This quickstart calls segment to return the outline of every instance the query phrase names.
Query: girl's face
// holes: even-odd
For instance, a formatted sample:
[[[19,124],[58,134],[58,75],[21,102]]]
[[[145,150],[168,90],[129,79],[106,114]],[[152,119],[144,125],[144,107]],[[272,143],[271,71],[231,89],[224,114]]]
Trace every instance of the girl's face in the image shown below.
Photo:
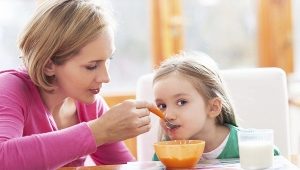
[[[154,83],[153,87],[156,105],[165,113],[167,119],[173,123],[181,126],[174,129],[167,129],[164,123],[161,121],[161,125],[166,133],[172,140],[179,139],[202,139],[205,134],[209,132],[209,127],[211,123],[214,119],[209,116],[210,109],[203,98],[187,78],[183,77],[183,76],[175,72],[161,78]]]
[[[99,35],[100,36],[82,48],[78,54],[66,62],[62,65],[54,65],[55,74],[56,80],[55,84],[58,88],[58,92],[62,95],[66,97],[71,97],[85,103],[91,103],[95,101],[96,96],[99,92],[102,86],[102,83],[108,83],[110,80],[108,70],[109,65],[109,61],[115,49],[113,34],[112,30],[106,29]]]

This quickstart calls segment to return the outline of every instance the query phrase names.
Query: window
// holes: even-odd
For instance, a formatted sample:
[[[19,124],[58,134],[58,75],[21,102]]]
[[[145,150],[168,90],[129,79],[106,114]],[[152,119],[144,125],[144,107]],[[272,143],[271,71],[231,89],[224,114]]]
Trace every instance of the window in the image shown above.
[[[136,82],[139,76],[151,72],[151,56],[150,45],[151,41],[150,32],[150,14],[148,1],[140,0],[110,0],[117,23],[117,27],[115,36],[116,46],[116,51],[111,62],[110,68],[111,82],[104,86],[104,92],[134,92],[135,90]]]
[[[32,14],[36,6],[35,1],[36,0],[2,0],[0,2],[0,49],[1,53],[0,58],[1,63],[0,66],[0,70],[6,69],[17,68],[21,63],[20,55],[17,46],[17,39],[20,32]]]
[[[189,0],[187,1],[183,1],[183,10],[185,38],[185,50],[195,50],[204,52],[211,56],[218,63],[221,68],[252,67],[257,66],[258,51],[257,46],[257,1],[253,0],[245,0],[241,1],[231,0]]]
[[[150,29],[149,6],[148,1],[132,0],[107,0],[112,6],[115,17],[117,21],[116,40],[116,45],[117,49],[110,66],[111,82],[103,88],[105,92],[116,92],[130,91],[134,92],[137,79],[140,75],[147,73],[151,71],[151,59],[150,44],[151,40],[150,33]],[[17,46],[17,39],[20,32],[30,18],[36,7],[36,0],[2,0],[0,3],[0,49],[1,53],[0,58],[0,70],[13,68],[17,68],[21,63],[20,55]]]

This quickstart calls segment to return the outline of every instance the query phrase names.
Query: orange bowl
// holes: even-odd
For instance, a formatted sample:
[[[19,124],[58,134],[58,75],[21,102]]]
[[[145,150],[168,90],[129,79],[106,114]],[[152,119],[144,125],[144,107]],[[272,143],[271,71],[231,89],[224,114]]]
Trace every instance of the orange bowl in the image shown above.
[[[161,141],[154,144],[154,148],[157,156],[159,159],[166,167],[171,168],[188,168],[193,167],[197,164],[201,157],[204,150],[205,145],[205,141],[199,140],[175,140],[171,141]]]

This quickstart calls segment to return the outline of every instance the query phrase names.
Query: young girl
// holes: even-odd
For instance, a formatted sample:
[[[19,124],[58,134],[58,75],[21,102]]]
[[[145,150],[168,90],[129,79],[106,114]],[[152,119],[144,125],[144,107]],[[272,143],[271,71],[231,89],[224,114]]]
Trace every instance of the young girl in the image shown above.
[[[216,159],[239,158],[237,132],[239,129],[236,122],[233,108],[225,89],[218,68],[213,60],[204,54],[198,53],[192,54],[181,54],[171,58],[163,63],[157,70],[154,76],[153,85],[155,100],[156,104],[165,114],[167,119],[179,127],[172,129],[168,129],[163,121],[161,124],[163,132],[160,140],[170,140],[187,139],[194,140],[198,139],[206,141],[202,159]],[[153,160],[159,160],[155,154]],[[279,152],[275,150],[275,156]]]

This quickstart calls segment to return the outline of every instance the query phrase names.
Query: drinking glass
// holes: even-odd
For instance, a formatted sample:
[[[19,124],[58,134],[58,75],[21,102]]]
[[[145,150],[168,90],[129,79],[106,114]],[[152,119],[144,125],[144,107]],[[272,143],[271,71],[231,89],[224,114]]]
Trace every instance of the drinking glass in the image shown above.
[[[249,169],[251,170],[268,168],[272,166],[273,162],[274,153],[273,148],[273,130],[271,129],[246,129],[238,131],[238,140],[240,159],[240,164],[243,169]]]

